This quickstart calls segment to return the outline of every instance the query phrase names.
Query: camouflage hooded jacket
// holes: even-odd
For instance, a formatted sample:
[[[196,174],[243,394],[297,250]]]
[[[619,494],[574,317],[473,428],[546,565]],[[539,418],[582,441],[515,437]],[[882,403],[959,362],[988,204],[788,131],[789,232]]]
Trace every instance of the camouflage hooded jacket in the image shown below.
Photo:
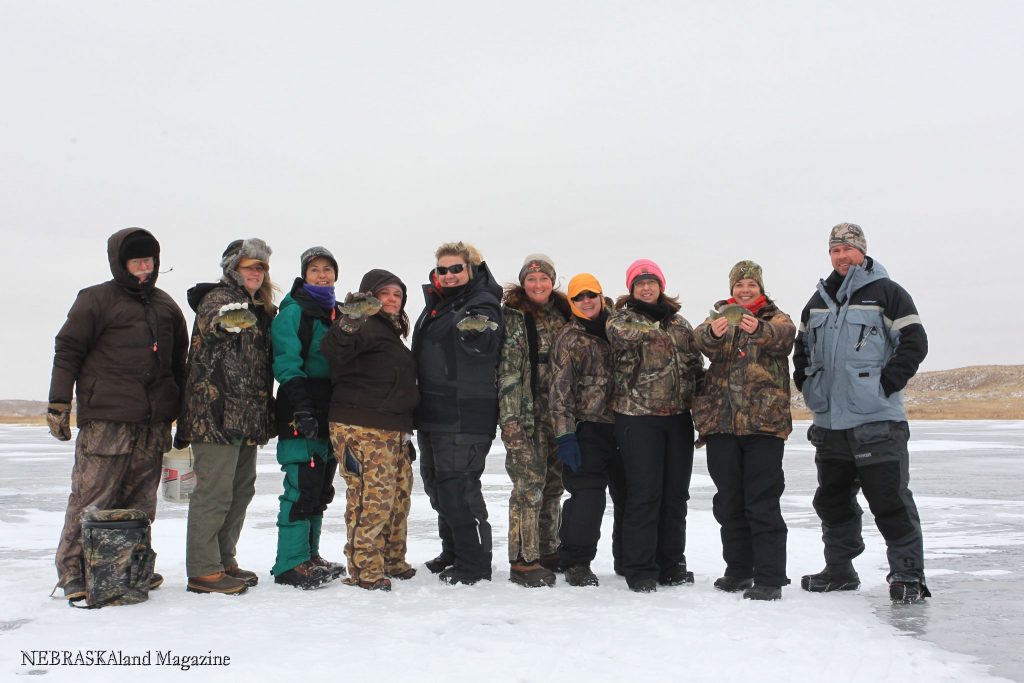
[[[611,347],[606,339],[589,332],[576,315],[558,334],[553,345],[551,366],[550,397],[551,414],[556,436],[575,432],[578,422],[613,423],[614,419],[611,407],[613,380]],[[606,307],[602,313],[605,318],[611,305],[610,299],[606,299]]]
[[[697,346],[711,361],[701,392],[693,400],[693,417],[696,428],[703,437],[709,434],[749,435],[758,433],[774,435],[784,439],[792,432],[788,357],[793,347],[796,329],[792,319],[769,300],[754,316],[761,322],[753,335],[731,326],[721,339],[712,337],[710,319],[698,326],[694,333]],[[715,307],[719,308],[727,302],[719,301]]]
[[[607,324],[608,338],[612,348],[614,382],[612,408],[616,413],[633,416],[654,415],[662,416],[679,414],[690,409],[695,387],[703,378],[703,359],[694,344],[692,327],[683,317],[674,312],[662,321],[653,320],[636,308],[629,297],[616,303],[617,309],[610,317]],[[670,310],[678,311],[678,304],[669,303]]]
[[[534,435],[535,415],[548,415],[549,409],[548,395],[550,366],[549,358],[556,334],[571,316],[566,295],[554,290],[548,304],[542,307],[531,304],[520,286],[506,293],[502,311],[505,322],[505,334],[498,369],[499,407],[499,424],[518,422],[528,435]],[[531,317],[536,327],[537,349],[530,349],[527,315]],[[531,355],[536,357],[536,366],[531,361]]]
[[[232,445],[264,445],[275,435],[272,392],[273,382],[270,327],[273,315],[260,306],[255,305],[245,289],[235,283],[222,282],[197,285],[189,290],[187,297],[190,305],[196,312],[188,364],[188,378],[185,386],[183,415],[179,421],[179,433],[186,441]],[[258,319],[256,324],[239,332],[227,332],[215,321],[223,304],[245,303]]]

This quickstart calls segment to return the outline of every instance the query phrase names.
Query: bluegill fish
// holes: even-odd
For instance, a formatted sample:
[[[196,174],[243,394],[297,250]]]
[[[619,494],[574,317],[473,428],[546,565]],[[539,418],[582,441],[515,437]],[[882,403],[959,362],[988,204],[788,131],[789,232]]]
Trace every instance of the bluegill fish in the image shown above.
[[[351,318],[358,319],[375,315],[381,308],[381,304],[380,300],[373,296],[368,294],[357,294],[355,296],[350,295],[349,300],[340,306],[341,313]]]
[[[482,332],[486,330],[498,330],[498,324],[485,316],[480,314],[466,316],[456,324],[456,328],[460,331],[478,332]]]
[[[709,318],[713,320],[718,318],[725,317],[728,321],[730,326],[737,326],[744,315],[750,315],[750,311],[738,304],[727,304],[718,310],[711,309]]]
[[[222,305],[216,320],[218,325],[227,331],[236,332],[253,327],[257,323],[257,319],[254,313],[249,309],[247,305],[240,303]]]

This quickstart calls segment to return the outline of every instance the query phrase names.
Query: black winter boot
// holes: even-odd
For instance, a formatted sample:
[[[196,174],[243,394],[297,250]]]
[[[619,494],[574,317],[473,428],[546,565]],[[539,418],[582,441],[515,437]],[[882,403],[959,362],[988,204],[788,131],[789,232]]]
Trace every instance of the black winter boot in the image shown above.
[[[577,587],[598,586],[599,582],[597,577],[588,565],[581,564],[569,566],[565,571],[565,580],[571,586]]]
[[[760,584],[756,584],[743,592],[743,598],[762,601],[772,601],[781,599],[782,596],[780,587]]]
[[[658,584],[665,586],[674,586],[694,583],[694,576],[692,571],[687,571],[685,564],[678,564],[662,571],[658,579]]]
[[[890,585],[889,590],[890,598],[893,604],[913,604],[923,602],[927,597],[931,597],[930,592],[924,584],[918,581],[893,581]]]
[[[801,585],[802,589],[813,592],[851,591],[859,589],[860,584],[859,576],[853,567],[852,562],[848,562],[840,565],[828,565],[818,574],[804,575],[801,579]]]
[[[329,561],[321,556],[317,555],[311,558],[311,562],[323,568],[329,572],[333,578],[338,578],[346,575],[346,567],[342,564]]]
[[[329,582],[334,578],[328,570],[317,565],[311,561],[306,561],[279,575],[275,576],[275,584],[288,585],[305,590],[315,589]]]
[[[642,593],[652,593],[657,591],[657,581],[654,579],[640,579],[631,583],[627,582],[631,591]]]
[[[556,573],[560,573],[565,571],[565,567],[563,565],[557,552],[552,554],[542,556],[539,561],[542,567]]]
[[[425,563],[426,568],[433,574],[438,574],[455,564],[455,554],[447,552],[442,552],[441,554]]]
[[[752,587],[754,584],[753,578],[744,578],[728,576],[722,576],[714,582],[714,588],[726,592],[738,592]]]
[[[446,584],[453,585],[461,584],[466,585],[473,585],[482,580],[490,581],[492,577],[490,572],[483,573],[469,570],[456,563],[452,566],[445,569],[439,573],[438,579]]]

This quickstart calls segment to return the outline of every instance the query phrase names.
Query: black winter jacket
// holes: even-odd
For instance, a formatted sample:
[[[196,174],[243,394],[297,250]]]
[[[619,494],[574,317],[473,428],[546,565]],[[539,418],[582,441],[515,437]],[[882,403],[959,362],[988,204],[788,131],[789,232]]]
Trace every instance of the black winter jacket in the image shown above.
[[[502,289],[494,280],[486,264],[482,262],[475,270],[473,277],[456,295],[446,297],[434,283],[422,285],[426,305],[415,326],[412,346],[417,362],[421,400],[416,413],[416,428],[428,432],[439,432],[494,435],[498,417],[497,370],[504,330],[500,304]],[[455,325],[470,315],[483,315],[498,325],[497,329],[478,332],[460,332]]]

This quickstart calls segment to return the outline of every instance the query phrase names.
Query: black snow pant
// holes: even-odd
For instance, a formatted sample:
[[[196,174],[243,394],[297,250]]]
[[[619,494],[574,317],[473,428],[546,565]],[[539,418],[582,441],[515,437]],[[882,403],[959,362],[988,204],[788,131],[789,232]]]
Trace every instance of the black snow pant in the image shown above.
[[[491,570],[492,552],[492,534],[481,486],[481,478],[493,436],[419,431],[417,435],[422,483],[432,506],[438,515],[438,529],[442,544],[442,552],[454,554],[458,565],[468,571],[481,574],[489,574]]]
[[[784,439],[771,435],[759,434],[738,436],[730,434],[712,434],[707,436],[707,466],[717,491],[713,499],[713,513],[719,523],[727,576],[739,578],[753,578],[756,584],[779,587],[790,584],[786,574],[786,559],[787,527],[781,513],[780,499],[785,487],[783,468]]]
[[[690,411],[669,416],[630,416],[616,413],[615,434],[622,456],[626,480],[626,499],[623,522],[623,570],[629,586],[643,579],[656,579],[676,565],[685,565],[686,516],[694,448],[694,430]]]
[[[609,423],[583,422],[577,424],[576,434],[581,453],[581,465],[574,473],[569,467],[562,467],[562,481],[571,497],[563,504],[559,537],[559,558],[562,565],[567,567],[580,564],[589,565],[596,555],[602,520],[606,505],[605,489],[607,488],[613,504],[612,555],[615,569],[621,569],[622,522],[625,493],[625,476],[621,457],[615,440],[614,425]]]
[[[821,520],[826,564],[843,564],[863,553],[862,510],[857,501],[858,490],[862,490],[874,517],[877,528],[885,540],[890,571],[887,577],[888,581],[924,580],[923,540],[918,512],[909,486],[909,427],[906,421],[881,421],[843,430],[832,430],[812,425],[808,432],[808,439],[816,448],[815,462],[818,476],[818,487],[813,500],[814,508]]]

